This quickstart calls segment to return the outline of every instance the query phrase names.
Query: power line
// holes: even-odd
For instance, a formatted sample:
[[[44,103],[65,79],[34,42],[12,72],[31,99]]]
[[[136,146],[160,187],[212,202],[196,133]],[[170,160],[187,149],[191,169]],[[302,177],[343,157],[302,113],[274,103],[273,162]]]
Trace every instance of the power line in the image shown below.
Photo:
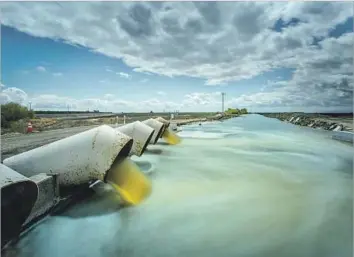
[[[223,92],[221,93],[222,97],[222,114],[224,111],[224,107],[225,93]]]

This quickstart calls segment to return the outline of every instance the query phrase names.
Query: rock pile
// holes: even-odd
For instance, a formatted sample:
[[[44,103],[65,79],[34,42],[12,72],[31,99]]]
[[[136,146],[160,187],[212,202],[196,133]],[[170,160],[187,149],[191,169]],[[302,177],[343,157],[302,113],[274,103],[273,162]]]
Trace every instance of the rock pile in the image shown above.
[[[305,126],[313,128],[318,128],[326,130],[339,131],[345,130],[345,127],[341,124],[333,122],[325,121],[317,119],[306,114],[290,113],[270,113],[266,114],[261,114],[266,117],[279,119],[279,120],[301,126]]]

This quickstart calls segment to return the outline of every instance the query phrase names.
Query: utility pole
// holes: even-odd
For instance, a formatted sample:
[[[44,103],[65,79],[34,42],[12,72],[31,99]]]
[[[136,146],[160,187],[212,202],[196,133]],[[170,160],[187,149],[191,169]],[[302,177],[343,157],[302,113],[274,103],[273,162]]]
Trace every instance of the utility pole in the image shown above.
[[[225,96],[225,93],[223,92],[221,93],[222,97],[222,114],[224,111],[224,102],[225,98],[224,100]]]
[[[31,106],[32,102],[30,100],[29,105],[29,109],[31,112]]]

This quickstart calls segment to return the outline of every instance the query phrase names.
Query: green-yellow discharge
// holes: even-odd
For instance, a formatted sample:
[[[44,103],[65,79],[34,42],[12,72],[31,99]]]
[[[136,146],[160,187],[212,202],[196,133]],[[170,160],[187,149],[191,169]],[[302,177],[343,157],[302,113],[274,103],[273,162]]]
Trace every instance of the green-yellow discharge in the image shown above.
[[[107,175],[107,182],[112,185],[114,189],[118,192],[124,203],[131,205],[135,205],[140,203],[150,195],[151,191],[151,183],[149,179],[144,175],[136,164],[127,158],[121,162],[112,166],[110,170]]]
[[[181,142],[181,138],[175,133],[168,129],[166,129],[162,136],[167,143],[171,145],[175,145],[180,143]]]

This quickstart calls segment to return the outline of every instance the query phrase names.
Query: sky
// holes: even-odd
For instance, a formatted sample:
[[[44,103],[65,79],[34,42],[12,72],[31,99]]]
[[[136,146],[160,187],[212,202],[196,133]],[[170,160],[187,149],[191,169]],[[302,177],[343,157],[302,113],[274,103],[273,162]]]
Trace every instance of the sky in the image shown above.
[[[225,92],[225,108],[245,108],[253,112],[303,111],[308,112],[351,112],[353,108],[353,3],[349,2],[1,2],[1,84],[0,103],[16,102],[37,110],[95,110],[116,112],[203,111],[221,111],[221,92]]]

